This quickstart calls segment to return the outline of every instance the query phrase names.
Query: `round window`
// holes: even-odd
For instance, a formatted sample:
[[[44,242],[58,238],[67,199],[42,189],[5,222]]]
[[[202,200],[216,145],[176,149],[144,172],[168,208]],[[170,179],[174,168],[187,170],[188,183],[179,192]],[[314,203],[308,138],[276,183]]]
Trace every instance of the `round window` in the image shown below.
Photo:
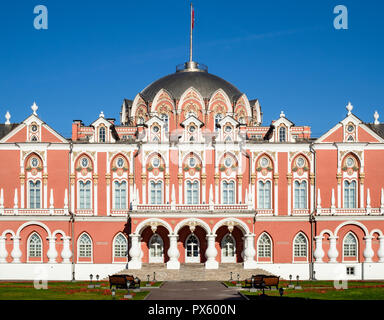
[[[37,167],[39,163],[38,159],[36,158],[32,158],[31,161],[31,166],[33,167]]]
[[[194,167],[196,166],[196,162],[195,158],[189,158],[189,166],[193,168]]]
[[[154,126],[153,128],[153,132],[157,133],[158,131],[159,133],[159,127],[158,126]]]
[[[232,159],[233,158],[227,157],[224,162],[224,163],[226,167],[230,167],[232,164]]]
[[[190,126],[189,128],[189,132],[192,133],[195,131],[196,127],[194,126]]]
[[[122,168],[124,164],[124,159],[122,158],[118,158],[117,161],[117,166],[120,168]]]
[[[231,132],[232,131],[232,127],[228,125],[225,127],[225,131],[227,132]]]
[[[89,162],[87,158],[84,157],[83,159],[82,157],[81,164],[83,167],[87,167]]]
[[[157,168],[158,167],[160,166],[160,159],[158,158],[153,158],[152,163],[153,167]]]
[[[261,166],[265,168],[266,167],[269,165],[269,159],[265,157],[263,157],[260,162]]]
[[[296,162],[297,166],[301,168],[302,167],[304,166],[305,162],[304,158],[300,157],[301,158],[298,158]]]
[[[37,125],[32,125],[31,128],[32,132],[36,132],[38,130]]]
[[[349,132],[353,132],[354,130],[354,126],[352,125],[348,125],[347,128],[348,133]]]
[[[346,163],[347,167],[353,167],[355,163],[355,161],[352,157],[348,157],[350,158],[347,158]]]

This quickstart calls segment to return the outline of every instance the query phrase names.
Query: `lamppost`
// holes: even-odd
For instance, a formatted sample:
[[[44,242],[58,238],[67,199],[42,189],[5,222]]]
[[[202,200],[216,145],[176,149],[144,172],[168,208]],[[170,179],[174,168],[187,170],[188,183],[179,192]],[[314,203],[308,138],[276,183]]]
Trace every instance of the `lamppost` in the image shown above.
[[[95,285],[95,287],[100,287],[100,285],[98,281],[99,281],[99,276],[97,273],[96,277],[96,281],[97,281]]]
[[[94,288],[94,285],[92,284],[93,274],[91,274],[89,275],[90,281],[90,285],[89,283],[88,288]]]

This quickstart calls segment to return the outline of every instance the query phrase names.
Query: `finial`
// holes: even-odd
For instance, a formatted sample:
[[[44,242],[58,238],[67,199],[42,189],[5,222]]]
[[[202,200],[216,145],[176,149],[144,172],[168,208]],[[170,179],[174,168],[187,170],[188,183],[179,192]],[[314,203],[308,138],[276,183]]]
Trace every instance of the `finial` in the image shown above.
[[[347,111],[348,111],[348,115],[349,115],[353,112],[350,112],[353,110],[353,106],[349,101],[348,104],[346,107]]]
[[[34,115],[37,115],[36,111],[38,110],[38,107],[35,102],[34,102],[32,106],[31,107],[32,110]]]
[[[105,117],[103,112],[102,110],[99,116],[99,117],[103,117],[104,118]]]
[[[5,124],[10,124],[10,120],[11,116],[8,110],[5,115],[6,120]]]
[[[284,111],[281,111],[280,115],[280,119],[282,117],[285,117]]]
[[[379,113],[376,111],[375,110],[374,117],[374,124],[380,124],[379,120],[378,122],[379,117]]]

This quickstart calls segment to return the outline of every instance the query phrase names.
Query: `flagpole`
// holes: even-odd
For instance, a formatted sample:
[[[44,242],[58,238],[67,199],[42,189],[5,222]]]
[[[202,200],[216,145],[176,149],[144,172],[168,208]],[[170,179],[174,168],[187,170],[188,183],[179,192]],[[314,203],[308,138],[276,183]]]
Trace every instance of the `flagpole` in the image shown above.
[[[191,15],[190,28],[190,62],[194,61],[192,59],[192,35],[193,29],[192,24],[193,26],[192,18],[193,20],[192,13],[192,9],[193,11],[192,5],[192,1],[190,7],[191,10],[190,15]]]

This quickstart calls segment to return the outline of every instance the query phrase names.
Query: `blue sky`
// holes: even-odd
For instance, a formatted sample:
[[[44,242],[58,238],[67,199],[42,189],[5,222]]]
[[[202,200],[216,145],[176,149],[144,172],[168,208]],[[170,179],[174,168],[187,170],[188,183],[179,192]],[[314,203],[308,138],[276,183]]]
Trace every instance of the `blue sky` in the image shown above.
[[[234,84],[251,99],[259,98],[264,116],[264,125],[269,125],[273,119],[277,119],[281,110],[297,125],[311,125],[313,136],[318,137],[346,116],[345,104],[350,100],[354,106],[353,112],[365,122],[373,122],[373,114],[376,109],[384,120],[384,1],[330,1],[326,0],[308,1],[239,1],[195,0],[194,60],[208,65],[209,71]],[[178,0],[149,1],[45,0],[3,0],[0,12],[0,121],[5,122],[4,114],[10,110],[12,122],[20,122],[30,115],[33,100],[39,105],[38,116],[66,137],[70,137],[72,120],[81,119],[88,125],[97,118],[101,110],[109,117],[118,118],[123,98],[131,99],[151,82],[174,71],[176,65],[188,60],[189,42],[189,2]],[[33,28],[34,7],[40,4],[48,7],[48,30],[37,30]],[[335,30],[333,8],[340,3],[348,8],[348,30]]]

